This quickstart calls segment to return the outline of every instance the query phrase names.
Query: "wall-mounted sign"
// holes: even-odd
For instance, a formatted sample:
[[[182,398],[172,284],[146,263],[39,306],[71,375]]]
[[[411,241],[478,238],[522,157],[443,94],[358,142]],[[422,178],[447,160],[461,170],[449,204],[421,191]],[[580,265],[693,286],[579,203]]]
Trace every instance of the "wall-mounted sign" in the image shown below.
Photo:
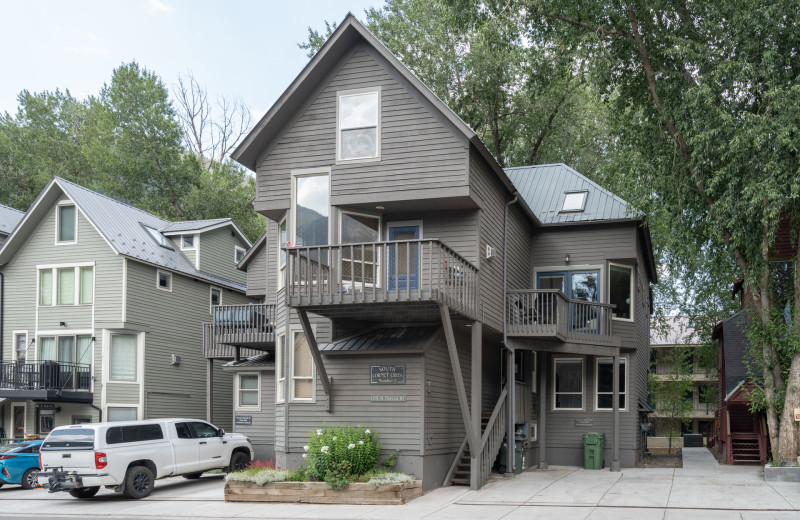
[[[370,402],[407,402],[407,396],[405,395],[370,395]]]
[[[372,365],[370,368],[370,384],[406,384],[406,365]]]
[[[235,425],[244,426],[252,426],[252,416],[248,415],[236,415],[235,418]]]
[[[593,418],[589,417],[590,418],[576,418],[574,421],[574,426],[577,427],[592,427],[593,425]]]

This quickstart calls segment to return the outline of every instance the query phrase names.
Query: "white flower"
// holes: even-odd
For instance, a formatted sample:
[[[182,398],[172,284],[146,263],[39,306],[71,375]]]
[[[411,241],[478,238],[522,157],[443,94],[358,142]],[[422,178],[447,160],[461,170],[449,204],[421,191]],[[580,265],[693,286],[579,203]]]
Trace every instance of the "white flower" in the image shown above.
[[[365,432],[365,434],[369,434],[371,433],[370,429],[366,429]]]
[[[332,440],[336,440],[337,438],[338,437],[334,436],[333,435]]]
[[[307,452],[309,448],[309,446],[308,445],[304,445],[303,447],[304,451],[306,451]]]
[[[353,449],[355,446],[356,445],[352,443],[348,445],[348,449]]]
[[[364,443],[363,439],[362,441],[361,439],[358,443],[359,445],[363,445]]]
[[[321,429],[317,429],[317,434],[318,436],[322,435],[322,431]]]
[[[302,455],[302,456],[304,459],[307,458],[307,454],[305,453],[303,454]]]
[[[320,448],[322,453],[326,453],[329,449],[329,447],[328,446],[324,446]]]

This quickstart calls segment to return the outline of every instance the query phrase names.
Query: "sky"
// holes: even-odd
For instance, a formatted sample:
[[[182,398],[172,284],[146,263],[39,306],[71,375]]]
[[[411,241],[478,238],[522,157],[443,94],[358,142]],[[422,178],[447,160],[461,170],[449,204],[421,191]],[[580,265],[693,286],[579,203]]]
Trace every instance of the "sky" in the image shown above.
[[[365,8],[382,5],[382,0],[296,0],[292,1],[256,0],[70,0],[0,0],[0,113],[17,114],[17,95],[25,89],[32,92],[68,90],[78,99],[98,94],[104,83],[109,82],[114,68],[133,60],[159,75],[171,91],[179,76],[191,71],[197,80],[207,88],[209,96],[241,97],[256,119],[264,114],[308,62],[307,53],[296,45],[306,40],[308,26],[322,32],[325,20],[340,22],[349,11],[363,21]]]

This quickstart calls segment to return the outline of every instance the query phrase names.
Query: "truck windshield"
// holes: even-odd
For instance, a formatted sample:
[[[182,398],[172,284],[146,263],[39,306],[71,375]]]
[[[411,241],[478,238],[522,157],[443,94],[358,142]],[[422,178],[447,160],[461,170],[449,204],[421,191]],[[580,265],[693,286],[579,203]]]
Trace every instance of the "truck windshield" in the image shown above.
[[[70,428],[61,430],[55,430],[50,433],[42,445],[42,450],[53,449],[92,449],[94,444],[94,430],[86,428]]]

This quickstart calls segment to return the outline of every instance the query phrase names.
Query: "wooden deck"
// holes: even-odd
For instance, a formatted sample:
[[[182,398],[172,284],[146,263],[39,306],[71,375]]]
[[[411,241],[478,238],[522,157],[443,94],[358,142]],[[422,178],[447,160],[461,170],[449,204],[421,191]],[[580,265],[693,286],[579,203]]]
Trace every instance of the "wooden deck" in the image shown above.
[[[276,306],[272,304],[248,304],[244,305],[222,305],[214,308],[214,322],[203,324],[203,352],[205,358],[234,359],[237,347],[241,358],[256,355],[274,347],[275,337]]]

